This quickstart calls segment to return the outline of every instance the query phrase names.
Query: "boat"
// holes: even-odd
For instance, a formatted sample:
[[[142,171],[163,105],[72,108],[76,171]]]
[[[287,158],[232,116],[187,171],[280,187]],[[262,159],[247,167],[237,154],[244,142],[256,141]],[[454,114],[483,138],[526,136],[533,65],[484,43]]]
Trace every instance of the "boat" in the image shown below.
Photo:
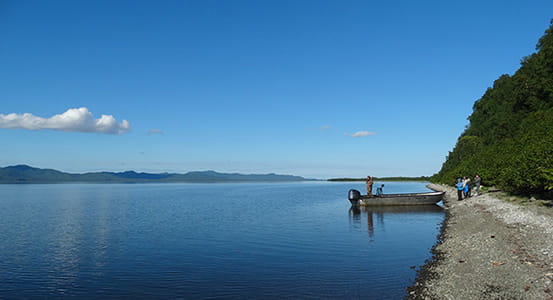
[[[369,196],[367,195],[361,195],[359,191],[353,189],[348,192],[348,198],[352,205],[353,206],[377,206],[400,205],[432,205],[437,203],[443,199],[445,192],[410,193],[394,194],[385,194]]]

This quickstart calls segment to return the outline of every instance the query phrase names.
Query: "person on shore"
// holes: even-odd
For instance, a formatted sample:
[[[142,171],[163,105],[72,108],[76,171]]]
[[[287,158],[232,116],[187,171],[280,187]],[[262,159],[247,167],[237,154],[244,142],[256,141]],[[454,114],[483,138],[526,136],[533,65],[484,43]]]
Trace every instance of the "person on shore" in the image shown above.
[[[461,201],[463,198],[463,188],[464,190],[462,179],[460,178],[457,179],[456,188],[457,186],[458,201]]]
[[[466,177],[465,177],[463,181],[464,188],[463,193],[464,191],[464,198],[470,198],[471,196],[471,183],[470,178]]]
[[[371,176],[367,176],[366,184],[367,194],[370,197],[374,196],[373,195],[372,193],[373,179]]]
[[[477,174],[474,179],[474,187],[475,193],[476,195],[480,195],[480,191],[481,179],[479,175]]]

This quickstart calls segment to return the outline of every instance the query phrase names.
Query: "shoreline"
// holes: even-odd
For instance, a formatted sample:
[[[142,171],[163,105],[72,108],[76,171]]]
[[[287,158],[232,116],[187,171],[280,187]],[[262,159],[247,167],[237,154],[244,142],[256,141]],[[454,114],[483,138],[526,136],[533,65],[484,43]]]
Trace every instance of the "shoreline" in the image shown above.
[[[515,204],[500,200],[491,193],[484,193],[458,202],[454,187],[432,184],[428,188],[445,192],[444,203],[446,214],[437,243],[432,250],[433,257],[418,272],[414,284],[407,289],[406,299],[553,299],[553,208],[529,204],[525,205]]]

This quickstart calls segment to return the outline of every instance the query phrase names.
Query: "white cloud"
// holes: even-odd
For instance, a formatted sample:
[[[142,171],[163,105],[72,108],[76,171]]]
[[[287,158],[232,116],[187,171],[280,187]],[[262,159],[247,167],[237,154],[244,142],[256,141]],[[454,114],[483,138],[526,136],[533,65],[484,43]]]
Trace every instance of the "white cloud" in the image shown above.
[[[346,133],[344,134],[353,137],[364,137],[374,135],[377,133],[365,131],[358,131],[353,134]]]
[[[327,130],[331,128],[331,126],[327,125],[323,125],[325,126],[321,126],[319,129],[322,131]]]
[[[91,112],[85,107],[70,109],[61,114],[55,115],[50,118],[44,118],[35,116],[29,113],[19,114],[14,113],[5,115],[0,114],[0,128],[9,129],[17,129],[40,130],[47,129],[70,132],[95,132],[109,134],[121,134],[130,131],[130,125],[128,121],[124,120],[120,123],[111,115],[103,115],[98,119],[94,119]]]
[[[150,129],[147,133],[147,135],[159,134],[163,135],[165,133],[162,130],[154,128]]]

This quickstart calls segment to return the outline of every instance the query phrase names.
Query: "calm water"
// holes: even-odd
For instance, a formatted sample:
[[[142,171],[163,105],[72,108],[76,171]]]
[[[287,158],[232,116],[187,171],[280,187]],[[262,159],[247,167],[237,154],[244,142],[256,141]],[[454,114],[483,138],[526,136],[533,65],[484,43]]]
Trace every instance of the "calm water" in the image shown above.
[[[430,250],[435,243],[444,214],[440,207],[379,209],[370,211],[351,211],[347,196],[348,188],[363,190],[364,183],[340,183],[312,182],[308,183],[236,184],[101,184],[11,185],[0,185],[0,298],[140,298],[223,299],[328,298],[401,299],[405,294],[405,288],[413,282],[418,267],[431,257]],[[427,191],[423,183],[386,183],[385,193]]]

